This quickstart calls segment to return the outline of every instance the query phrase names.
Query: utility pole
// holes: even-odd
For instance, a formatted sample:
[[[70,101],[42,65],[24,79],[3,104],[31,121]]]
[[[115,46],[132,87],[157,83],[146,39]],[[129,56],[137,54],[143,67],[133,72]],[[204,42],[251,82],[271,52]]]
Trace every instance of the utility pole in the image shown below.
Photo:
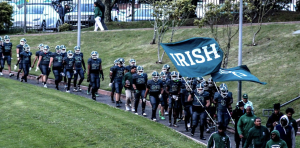
[[[241,66],[242,64],[242,36],[243,32],[242,34],[243,26],[243,0],[240,0],[240,4],[239,17],[239,46],[238,61],[238,66]],[[242,82],[240,81],[238,81],[238,101],[242,100],[241,99],[242,89]]]
[[[77,46],[80,47],[81,43],[81,0],[78,0],[77,11],[78,9],[77,13],[78,11],[78,20],[77,25],[78,29],[77,40]]]
[[[26,3],[27,0],[24,0],[24,26],[23,30],[24,28],[24,33],[28,32],[27,31],[27,26],[26,22],[27,18],[26,19],[27,11],[26,5],[27,1]]]

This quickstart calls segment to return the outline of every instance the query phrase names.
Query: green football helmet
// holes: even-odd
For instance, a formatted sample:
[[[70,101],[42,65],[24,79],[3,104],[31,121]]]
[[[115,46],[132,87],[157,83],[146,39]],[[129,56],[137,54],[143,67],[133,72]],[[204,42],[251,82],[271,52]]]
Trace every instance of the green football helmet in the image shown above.
[[[136,66],[136,60],[134,59],[130,59],[129,61],[129,65],[132,66]]]
[[[137,74],[142,75],[144,71],[143,67],[141,66],[137,66]]]
[[[220,86],[221,95],[224,97],[226,97],[228,94],[228,88],[226,84],[224,83],[223,82]]]
[[[120,65],[125,66],[125,60],[123,58],[119,58],[118,60],[118,64],[122,64]]]
[[[75,54],[80,54],[81,52],[81,51],[80,47],[76,46],[75,45],[74,50]]]
[[[44,49],[44,44],[41,43],[41,45],[40,43],[38,47],[40,51],[43,51]]]
[[[159,75],[157,71],[153,71],[155,72],[152,72],[152,78],[154,82],[157,82],[159,78]]]
[[[65,45],[61,45],[60,47],[61,49],[61,53],[66,53],[66,46]]]
[[[55,47],[55,51],[57,54],[61,54],[61,50],[60,45],[58,45]]]
[[[10,37],[7,35],[4,36],[4,41],[5,43],[9,43],[10,41]]]
[[[118,59],[114,60],[114,66],[117,66],[118,64]]]
[[[197,93],[202,94],[204,91],[204,87],[202,83],[198,83],[200,84],[197,84],[196,89],[197,89]]]
[[[168,72],[170,70],[170,66],[168,64],[164,64],[162,68],[163,73],[164,72]]]
[[[99,55],[97,51],[92,51],[91,53],[91,57],[92,59],[96,59],[100,56]]]
[[[25,45],[27,41],[25,38],[22,38],[20,41],[20,45]]]
[[[74,55],[72,51],[70,49],[67,53],[67,57],[69,58],[73,58],[73,54]]]
[[[179,79],[179,76],[177,72],[176,71],[172,71],[171,74],[171,80],[174,80],[175,81]]]
[[[163,71],[161,71],[160,74],[160,79],[164,81],[166,81],[167,77],[166,73]]]
[[[50,49],[51,48],[47,45],[44,45],[44,50],[43,51],[44,53],[48,53]]]
[[[23,47],[25,52],[30,52],[30,46],[28,44],[24,44]]]

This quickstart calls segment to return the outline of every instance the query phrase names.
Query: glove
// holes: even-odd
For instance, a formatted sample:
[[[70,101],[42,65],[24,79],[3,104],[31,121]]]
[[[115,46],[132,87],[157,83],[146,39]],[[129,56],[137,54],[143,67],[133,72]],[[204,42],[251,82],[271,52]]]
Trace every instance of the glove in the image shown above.
[[[18,56],[17,60],[21,59],[19,58]]]
[[[61,72],[61,74],[64,78],[65,74],[65,73]]]
[[[162,98],[162,94],[161,95],[160,93],[159,98]]]
[[[30,72],[32,68],[30,66],[29,70]]]
[[[51,71],[51,67],[48,67],[49,74]]]
[[[112,83],[109,83],[109,87],[112,87]]]
[[[90,77],[88,75],[87,80],[87,82],[90,82]]]
[[[17,69],[17,65],[15,65],[14,68],[15,71]]]
[[[104,76],[102,76],[102,81],[104,81]]]
[[[74,70],[74,74],[78,73],[76,72],[78,71]]]
[[[37,67],[35,71],[37,72],[39,69],[39,67]]]
[[[86,73],[86,69],[85,68],[83,72]]]
[[[144,99],[141,101],[146,102],[146,98],[142,98]]]

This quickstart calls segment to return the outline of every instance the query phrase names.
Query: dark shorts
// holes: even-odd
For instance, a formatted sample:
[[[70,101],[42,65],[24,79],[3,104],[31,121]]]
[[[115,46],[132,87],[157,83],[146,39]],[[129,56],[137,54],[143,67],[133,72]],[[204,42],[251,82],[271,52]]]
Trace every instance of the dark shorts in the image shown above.
[[[50,67],[49,69],[48,65],[40,65],[40,69],[43,75],[47,75],[47,77],[50,73]]]
[[[72,70],[66,70],[66,76],[68,79],[72,79],[73,75],[74,75],[74,71]]]
[[[123,87],[122,82],[114,82],[115,90],[115,92],[121,94],[122,92]]]
[[[3,63],[5,66],[5,61],[7,61],[7,64],[10,65],[11,65],[11,56],[7,55],[4,55]]]
[[[23,69],[23,67],[24,69],[23,64],[21,60],[19,64],[19,69]]]

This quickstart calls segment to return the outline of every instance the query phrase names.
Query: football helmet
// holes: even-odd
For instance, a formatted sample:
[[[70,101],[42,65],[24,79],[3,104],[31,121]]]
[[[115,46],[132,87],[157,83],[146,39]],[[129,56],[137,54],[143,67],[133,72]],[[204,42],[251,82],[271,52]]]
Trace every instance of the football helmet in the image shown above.
[[[167,77],[166,73],[162,71],[161,70],[160,75],[161,80],[166,81]]]
[[[137,66],[137,74],[142,75],[144,71],[143,67],[141,66]]]
[[[163,73],[164,72],[168,72],[170,70],[170,66],[168,64],[164,64],[162,68]]]
[[[55,48],[55,52],[58,54],[61,54],[61,49],[59,45],[58,44]]]
[[[100,56],[99,55],[97,51],[92,51],[91,53],[91,57],[92,59],[96,59]]]
[[[0,35],[0,42],[3,42],[3,39]]]
[[[61,53],[65,53],[66,52],[66,48],[65,45],[61,45],[60,47],[61,49]]]
[[[223,97],[226,97],[228,94],[228,88],[226,84],[224,83],[223,82],[220,86],[220,91],[222,92],[220,92]]]
[[[75,45],[74,50],[75,54],[80,54],[81,52],[81,51],[80,47],[76,46]]]
[[[207,82],[208,82],[208,87],[213,87],[214,85],[214,83],[212,77],[210,77]]]
[[[125,64],[125,60],[123,58],[119,58],[118,60],[118,64],[122,65],[124,68]]]
[[[69,58],[73,58],[73,54],[74,55],[72,51],[70,49],[67,53],[67,57]]]
[[[29,52],[30,50],[30,46],[28,44],[24,44],[24,46],[23,47],[25,52]]]
[[[42,44],[39,44],[38,49],[41,51],[45,50],[44,49],[44,44],[40,43]]]
[[[117,66],[118,64],[118,59],[114,60],[114,66]]]
[[[185,84],[186,90],[188,91],[192,91],[193,90],[193,86],[192,83],[193,85],[192,81],[187,81]]]
[[[5,43],[9,43],[10,41],[10,37],[7,35],[4,36],[4,41]]]
[[[199,94],[203,94],[204,92],[204,87],[202,83],[198,83],[200,84],[197,84],[196,88],[197,90],[198,95]]]
[[[159,78],[159,76],[158,72],[154,71],[153,73],[152,71],[152,78],[154,82],[157,82]]]
[[[20,41],[20,45],[25,45],[27,41],[25,38],[22,38]]]
[[[208,90],[209,89],[208,86],[208,82],[207,81],[203,81],[201,84],[203,85],[204,89],[204,90]]]
[[[129,65],[132,66],[136,66],[136,60],[134,59],[130,59],[129,61]]]
[[[194,81],[194,78],[192,77],[187,77],[186,80],[190,82],[191,82],[192,85]]]
[[[48,53],[50,49],[51,48],[47,45],[44,45],[43,51],[44,53]]]
[[[176,71],[172,71],[171,74],[171,80],[175,80],[174,81],[178,80],[178,76],[179,76],[177,72]]]

